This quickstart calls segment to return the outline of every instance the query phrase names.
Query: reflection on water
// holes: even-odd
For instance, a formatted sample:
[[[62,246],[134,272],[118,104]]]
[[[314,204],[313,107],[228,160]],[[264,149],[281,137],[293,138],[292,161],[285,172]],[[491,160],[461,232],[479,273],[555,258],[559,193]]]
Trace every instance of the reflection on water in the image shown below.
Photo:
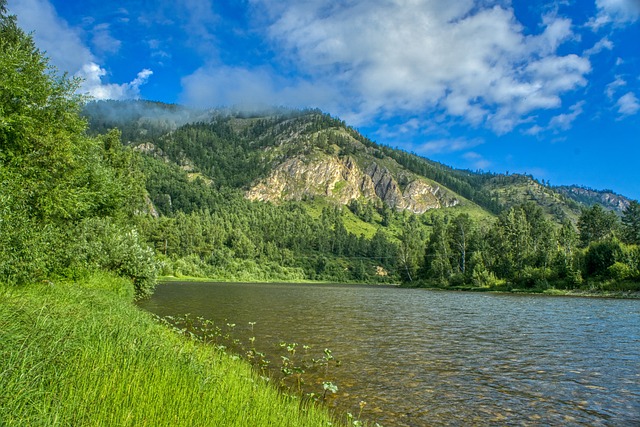
[[[161,316],[190,314],[214,320],[218,324],[235,322],[237,334],[256,337],[256,346],[266,353],[282,341],[306,344],[316,349],[330,348],[342,364],[333,374],[339,389],[334,403],[339,411],[359,413],[359,401],[367,401],[361,417],[386,426],[481,425],[558,425],[629,426],[640,425],[640,301],[445,292],[349,285],[173,283],[159,286],[151,299],[140,303],[142,307]],[[256,322],[251,332],[249,322]]]

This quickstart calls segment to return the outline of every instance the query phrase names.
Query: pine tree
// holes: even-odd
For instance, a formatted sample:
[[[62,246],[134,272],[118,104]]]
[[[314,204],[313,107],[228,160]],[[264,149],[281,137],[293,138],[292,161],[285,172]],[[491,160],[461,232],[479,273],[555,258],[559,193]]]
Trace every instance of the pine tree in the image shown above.
[[[628,207],[624,210],[623,215],[621,220],[623,225],[623,237],[626,243],[640,245],[640,203],[637,201],[631,201]]]

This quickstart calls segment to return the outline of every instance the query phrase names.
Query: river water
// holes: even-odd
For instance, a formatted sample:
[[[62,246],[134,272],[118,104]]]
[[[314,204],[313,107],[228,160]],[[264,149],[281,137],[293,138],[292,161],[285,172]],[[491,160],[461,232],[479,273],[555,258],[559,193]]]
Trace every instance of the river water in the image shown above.
[[[640,301],[607,299],[430,291],[389,287],[345,285],[186,283],[171,283],[158,286],[152,298],[140,304],[143,308],[161,316],[178,316],[188,313],[209,319],[244,342],[255,336],[252,346],[268,355],[277,368],[283,354],[293,359],[319,359],[327,347],[336,358],[321,369],[308,370],[305,389],[322,388],[322,381],[331,381],[339,388],[326,402],[341,413],[361,414],[361,419],[386,426],[493,425],[531,425],[640,426]],[[299,344],[294,353],[280,347],[281,342]]]

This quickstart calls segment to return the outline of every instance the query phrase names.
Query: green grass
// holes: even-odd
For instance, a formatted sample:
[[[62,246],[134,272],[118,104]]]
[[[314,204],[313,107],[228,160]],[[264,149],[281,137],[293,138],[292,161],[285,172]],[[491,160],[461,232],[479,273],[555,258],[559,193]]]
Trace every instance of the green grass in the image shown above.
[[[256,375],[249,365],[217,350],[180,337],[166,327],[155,322],[150,315],[136,308],[120,289],[130,286],[119,279],[104,276],[99,280],[88,280],[88,287],[81,284],[43,284],[17,288],[0,285],[0,420],[1,426],[307,426],[324,426],[335,423],[323,408],[301,405],[299,398],[285,396]]]

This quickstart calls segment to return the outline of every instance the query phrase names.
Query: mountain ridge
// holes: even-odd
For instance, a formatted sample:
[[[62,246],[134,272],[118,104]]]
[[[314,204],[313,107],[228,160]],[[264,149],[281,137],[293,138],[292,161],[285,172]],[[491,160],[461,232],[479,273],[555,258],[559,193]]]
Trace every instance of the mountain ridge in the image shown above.
[[[174,162],[189,173],[210,181],[212,185],[243,189],[248,199],[275,202],[322,197],[342,205],[358,199],[420,214],[435,209],[471,204],[493,214],[525,201],[532,201],[540,205],[548,216],[559,222],[567,218],[575,222],[582,208],[598,203],[619,213],[629,204],[630,199],[613,193],[574,186],[551,187],[543,184],[530,175],[480,172],[453,168],[415,154],[375,143],[338,119],[318,110],[301,110],[275,109],[249,112],[233,109],[198,110],[180,106],[144,101],[108,102],[89,103],[84,109],[92,133],[100,133],[113,126],[122,129],[123,140],[144,153],[162,157],[166,161]]]

